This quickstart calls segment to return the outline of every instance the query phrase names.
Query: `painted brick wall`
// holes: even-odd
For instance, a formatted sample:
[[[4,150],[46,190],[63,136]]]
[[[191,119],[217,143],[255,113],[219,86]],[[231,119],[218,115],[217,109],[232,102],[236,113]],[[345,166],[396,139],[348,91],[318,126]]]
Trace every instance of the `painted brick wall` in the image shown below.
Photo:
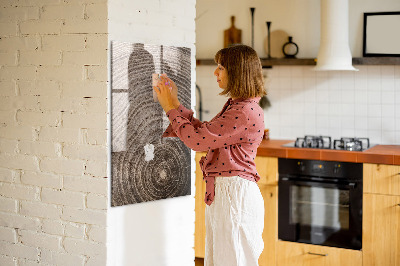
[[[107,0],[0,0],[0,218],[0,265],[106,265],[106,215],[108,191],[106,175],[107,157],[107,41]]]

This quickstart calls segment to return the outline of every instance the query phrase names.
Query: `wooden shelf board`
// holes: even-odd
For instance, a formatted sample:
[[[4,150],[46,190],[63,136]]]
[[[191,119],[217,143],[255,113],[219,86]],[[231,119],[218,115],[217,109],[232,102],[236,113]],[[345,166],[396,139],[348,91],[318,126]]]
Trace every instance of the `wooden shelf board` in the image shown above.
[[[316,65],[316,59],[312,58],[269,58],[271,59],[265,58],[260,58],[263,67],[267,67],[277,65]],[[363,57],[359,58],[352,58],[352,65],[400,65],[400,57]],[[196,65],[216,65],[213,59],[196,59]]]
[[[400,65],[400,57],[362,57],[360,58],[353,58],[353,60],[352,61],[353,65]]]

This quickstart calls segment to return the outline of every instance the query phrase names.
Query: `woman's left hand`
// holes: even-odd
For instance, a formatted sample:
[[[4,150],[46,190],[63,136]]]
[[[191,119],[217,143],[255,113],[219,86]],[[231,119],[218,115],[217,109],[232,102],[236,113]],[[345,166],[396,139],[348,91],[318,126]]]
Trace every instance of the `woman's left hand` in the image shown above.
[[[161,76],[160,75],[160,80],[158,83],[157,87],[153,87],[153,90],[156,92],[159,103],[166,113],[170,110],[175,108],[173,104],[172,98],[171,95],[171,86],[167,79],[165,77]]]

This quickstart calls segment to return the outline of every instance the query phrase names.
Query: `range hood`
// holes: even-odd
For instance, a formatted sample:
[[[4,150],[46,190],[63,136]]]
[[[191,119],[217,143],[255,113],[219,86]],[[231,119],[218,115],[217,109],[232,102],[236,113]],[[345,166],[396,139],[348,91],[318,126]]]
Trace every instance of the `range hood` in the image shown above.
[[[314,70],[319,71],[342,70],[359,71],[352,66],[352,57],[349,46],[349,15],[348,0],[321,0],[321,29],[320,46],[317,60],[317,64]]]

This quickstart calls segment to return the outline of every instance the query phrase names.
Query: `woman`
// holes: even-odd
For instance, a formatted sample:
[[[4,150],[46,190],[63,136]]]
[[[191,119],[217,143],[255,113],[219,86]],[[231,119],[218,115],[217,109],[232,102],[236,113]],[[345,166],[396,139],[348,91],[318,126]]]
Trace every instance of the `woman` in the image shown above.
[[[260,98],[266,94],[263,83],[262,69],[259,58],[253,49],[244,45],[235,45],[218,51],[215,56],[215,61],[218,65],[214,73],[220,88],[224,90],[219,95],[225,95],[230,97],[221,111],[210,122],[202,122],[193,117],[193,111],[187,109],[178,102],[176,84],[163,74],[157,87],[153,87],[156,93],[160,104],[165,111],[170,121],[170,125],[164,133],[163,137],[178,137],[190,148],[196,151],[208,151],[206,156],[201,158],[200,165],[206,185],[205,203],[207,204],[205,216],[206,222],[206,240],[205,265],[219,265],[235,266],[258,265],[258,259],[263,249],[262,233],[264,225],[264,205],[262,196],[256,182],[260,179],[254,161],[258,147],[263,139],[264,127],[264,118],[263,111],[258,104]]]

